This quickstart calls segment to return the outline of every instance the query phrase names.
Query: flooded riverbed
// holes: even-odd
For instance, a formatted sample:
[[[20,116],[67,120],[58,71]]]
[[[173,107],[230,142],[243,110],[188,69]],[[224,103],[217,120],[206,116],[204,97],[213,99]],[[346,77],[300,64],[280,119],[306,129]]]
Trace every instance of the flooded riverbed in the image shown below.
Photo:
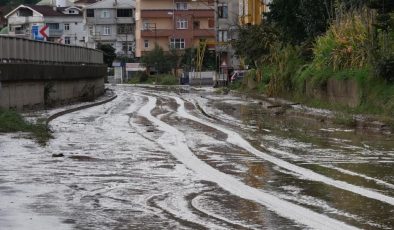
[[[292,113],[276,113],[265,107],[266,102],[227,95],[220,95],[207,91],[174,91],[124,86],[118,86],[114,88],[118,98],[106,104],[66,115],[58,118],[50,123],[55,136],[45,148],[17,135],[0,135],[0,152],[2,159],[0,163],[0,229],[351,229],[394,229],[394,136],[364,132],[317,119],[308,118]],[[63,158],[52,158],[52,154],[64,154]]]

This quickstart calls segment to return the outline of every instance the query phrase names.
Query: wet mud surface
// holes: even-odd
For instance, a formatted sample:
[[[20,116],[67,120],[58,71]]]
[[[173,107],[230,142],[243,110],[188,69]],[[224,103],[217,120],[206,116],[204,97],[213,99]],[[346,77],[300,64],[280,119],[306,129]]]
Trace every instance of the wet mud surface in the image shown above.
[[[230,95],[217,95],[211,91],[168,90],[119,86],[114,88],[119,98],[106,104],[62,116],[52,121],[51,126],[55,138],[45,147],[40,147],[31,140],[20,138],[20,134],[0,135],[0,229],[358,229],[394,229],[394,136],[370,133],[298,115],[272,112],[264,102]]]

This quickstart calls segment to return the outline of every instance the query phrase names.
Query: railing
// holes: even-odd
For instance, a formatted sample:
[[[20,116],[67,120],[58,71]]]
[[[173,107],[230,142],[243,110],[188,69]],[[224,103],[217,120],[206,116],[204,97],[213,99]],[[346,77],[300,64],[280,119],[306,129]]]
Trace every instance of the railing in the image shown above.
[[[0,36],[0,58],[1,62],[22,62],[37,63],[82,64],[103,64],[103,53],[98,50],[81,47],[72,46],[53,43],[36,41],[22,38],[4,36]]]
[[[49,29],[48,32],[48,36],[51,37],[61,37],[63,34],[63,30],[59,29]]]

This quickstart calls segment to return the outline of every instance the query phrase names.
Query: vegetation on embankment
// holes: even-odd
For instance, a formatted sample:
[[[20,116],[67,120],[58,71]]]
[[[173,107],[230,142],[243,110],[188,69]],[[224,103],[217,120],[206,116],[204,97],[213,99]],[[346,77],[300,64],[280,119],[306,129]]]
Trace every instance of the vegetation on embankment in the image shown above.
[[[282,0],[273,0],[266,22],[257,26],[247,26],[239,29],[239,39],[234,45],[237,54],[252,68],[241,83],[236,83],[230,87],[234,88],[262,93],[269,96],[282,97],[317,107],[322,107],[352,113],[365,113],[382,115],[388,117],[394,117],[394,2],[381,0],[337,0],[328,5],[326,0],[298,0],[292,1],[293,7],[282,7],[288,1]],[[344,85],[350,82],[355,85],[355,92],[351,92],[357,98],[351,106],[332,100],[334,94],[342,90],[341,100],[347,97],[347,89]],[[264,38],[257,42],[255,38]],[[334,80],[340,83],[333,84]]]
[[[147,84],[166,85],[179,85],[179,79],[172,75],[168,74],[148,75],[147,73],[143,72],[138,72],[136,75],[131,78],[132,79],[127,82],[130,84]]]
[[[23,132],[29,133],[31,137],[37,141],[40,145],[45,145],[52,136],[49,129],[45,123],[38,123],[34,124],[27,121],[18,113],[14,111],[10,110],[0,110],[0,133]]]

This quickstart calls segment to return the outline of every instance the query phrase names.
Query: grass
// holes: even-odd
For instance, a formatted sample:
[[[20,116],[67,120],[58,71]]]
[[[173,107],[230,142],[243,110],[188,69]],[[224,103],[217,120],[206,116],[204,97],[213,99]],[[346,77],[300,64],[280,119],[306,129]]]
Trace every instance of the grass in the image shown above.
[[[179,83],[179,79],[172,75],[164,74],[161,74],[157,75],[149,75],[151,76],[146,75],[142,75],[136,76],[129,80],[128,84],[155,84],[155,82],[158,85],[178,85]]]
[[[355,118],[351,115],[346,113],[337,113],[334,118],[333,121],[333,123],[340,125],[342,125],[353,128],[357,126],[357,122]]]
[[[31,137],[37,141],[40,145],[45,145],[52,136],[48,127],[44,123],[40,123],[34,124],[28,122],[18,113],[14,111],[10,110],[0,110],[0,132],[5,133],[21,132],[25,132],[30,133]]]

